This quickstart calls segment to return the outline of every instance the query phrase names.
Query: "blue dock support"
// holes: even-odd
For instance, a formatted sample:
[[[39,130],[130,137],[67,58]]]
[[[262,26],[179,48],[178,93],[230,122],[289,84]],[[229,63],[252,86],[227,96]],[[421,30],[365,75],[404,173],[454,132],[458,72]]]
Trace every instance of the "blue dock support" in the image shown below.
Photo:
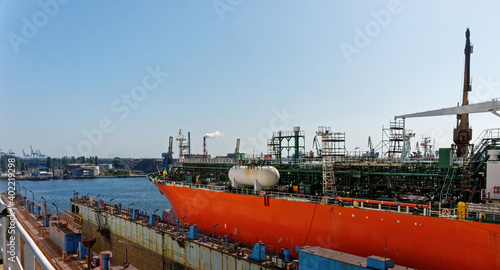
[[[283,251],[285,259],[285,262],[290,262],[291,260],[291,249],[284,249]]]
[[[138,220],[139,218],[139,209],[132,209],[131,212],[132,212],[131,216],[131,220]]]
[[[79,259],[85,258],[85,257],[87,254],[87,247],[85,246],[80,242],[79,241],[77,255]]]
[[[34,212],[36,217],[39,218],[37,217],[41,216],[41,205],[39,204],[35,204],[34,207]]]
[[[225,243],[225,247],[227,247],[228,239],[227,233],[225,236],[224,234]]]
[[[156,214],[152,214],[150,217],[148,224],[148,226],[155,226],[156,224],[157,216]]]
[[[21,198],[23,203],[23,206],[26,206],[27,204],[26,200],[27,202],[27,196],[25,195],[20,195]]]
[[[49,214],[45,214],[44,219],[44,227],[49,227],[50,221],[50,216]]]
[[[199,229],[197,225],[193,225],[192,227],[191,225],[188,235],[186,237],[189,239],[193,240],[197,238],[199,233]]]
[[[122,205],[120,202],[118,205],[118,214],[121,215],[122,213],[121,208],[122,210]]]
[[[248,258],[256,261],[261,261],[265,260],[265,243],[261,242],[260,242],[256,244],[255,243],[252,253]]]

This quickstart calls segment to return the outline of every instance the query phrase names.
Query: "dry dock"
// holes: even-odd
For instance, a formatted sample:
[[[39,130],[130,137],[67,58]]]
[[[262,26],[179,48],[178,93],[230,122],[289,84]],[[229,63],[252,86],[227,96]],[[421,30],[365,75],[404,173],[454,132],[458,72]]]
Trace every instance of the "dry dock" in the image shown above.
[[[95,201],[85,199],[71,200],[71,211],[81,217],[84,237],[97,236],[97,241],[93,248],[97,251],[106,250],[122,250],[127,249],[127,260],[139,269],[237,269],[248,270],[279,269],[266,260],[260,262],[249,259],[250,250],[239,247],[234,243],[229,242],[225,244],[225,240],[215,237],[212,245],[212,239],[210,234],[200,232],[198,236],[193,239],[188,239],[186,226],[180,226],[178,235],[177,226],[158,221],[153,225],[148,225],[150,219],[140,215],[131,221],[131,211],[123,210],[119,213],[118,207],[102,204],[100,205]],[[110,260],[112,264],[117,265],[126,261],[123,252],[118,253]]]

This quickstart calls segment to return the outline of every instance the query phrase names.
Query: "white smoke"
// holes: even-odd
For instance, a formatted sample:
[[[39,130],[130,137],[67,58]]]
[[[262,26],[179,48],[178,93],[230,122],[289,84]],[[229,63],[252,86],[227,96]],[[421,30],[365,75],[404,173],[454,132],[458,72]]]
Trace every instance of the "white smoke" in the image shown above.
[[[208,133],[203,136],[210,139],[212,139],[222,136],[222,134],[218,131],[216,131],[212,133]]]

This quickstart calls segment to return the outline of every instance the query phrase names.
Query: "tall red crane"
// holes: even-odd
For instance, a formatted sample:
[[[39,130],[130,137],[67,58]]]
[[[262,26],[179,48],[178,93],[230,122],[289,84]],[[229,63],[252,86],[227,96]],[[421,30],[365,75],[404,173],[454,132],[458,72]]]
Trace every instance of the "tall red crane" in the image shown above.
[[[454,129],[453,140],[457,148],[457,156],[462,157],[467,156],[469,152],[469,145],[472,138],[472,130],[469,125],[469,117],[468,113],[463,113],[461,114],[457,114],[457,128]],[[465,55],[464,82],[463,89],[463,93],[462,106],[468,105],[468,94],[471,90],[470,77],[470,57],[474,47],[470,43],[470,32],[468,28],[466,31],[466,42],[464,51]]]

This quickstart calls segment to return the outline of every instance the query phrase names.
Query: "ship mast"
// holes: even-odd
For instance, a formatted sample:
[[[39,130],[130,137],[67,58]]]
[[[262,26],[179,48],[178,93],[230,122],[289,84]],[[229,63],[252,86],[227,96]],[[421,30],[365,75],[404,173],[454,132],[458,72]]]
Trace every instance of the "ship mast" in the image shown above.
[[[464,113],[460,114],[457,114],[457,127],[454,131],[454,142],[457,148],[457,157],[466,157],[469,152],[469,144],[472,137],[472,130],[469,126],[469,122],[468,113]],[[473,47],[470,43],[470,32],[468,28],[466,31],[466,43],[464,52],[465,54],[464,82],[463,93],[462,106],[468,105],[468,94],[471,90],[470,77],[470,56],[473,50]]]

